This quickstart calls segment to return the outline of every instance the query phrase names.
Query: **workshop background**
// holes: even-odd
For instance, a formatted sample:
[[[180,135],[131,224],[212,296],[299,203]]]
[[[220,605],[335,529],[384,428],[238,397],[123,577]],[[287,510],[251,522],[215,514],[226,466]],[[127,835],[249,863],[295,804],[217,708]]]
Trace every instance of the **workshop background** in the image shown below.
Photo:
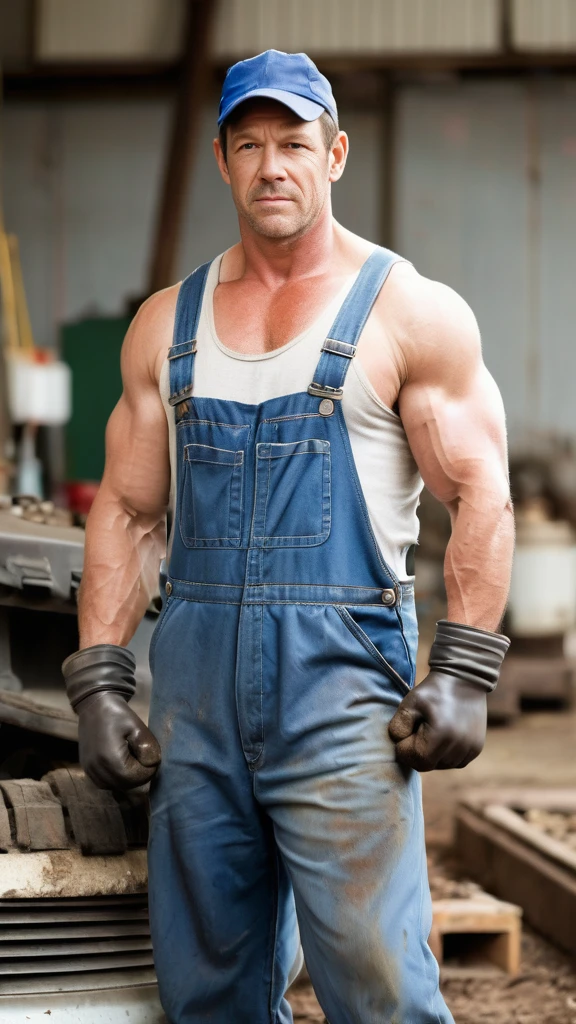
[[[88,1023],[123,1020],[128,1005],[138,1024],[160,1023],[146,913],[145,816],[142,805],[97,793],[76,768],[76,720],[66,707],[58,665],[76,644],[75,598],[82,568],[83,526],[103,468],[105,422],[120,393],[119,351],[130,318],[147,295],[176,281],[238,239],[235,211],[211,155],[220,87],[228,65],[269,48],[307,52],[330,79],[352,150],[344,178],[333,188],[334,214],[346,227],[405,256],[425,275],[454,287],[470,303],[479,321],[486,363],[501,389],[507,413],[518,542],[506,628],[513,641],[500,686],[491,700],[486,751],[464,772],[439,772],[422,779],[435,916],[431,944],[441,964],[442,988],[458,1024],[576,1024],[576,715],[573,709],[576,650],[576,0],[0,0],[0,294],[0,852],[0,1023],[33,1020],[69,1021],[80,991]],[[450,529],[445,511],[424,493],[416,571],[423,676],[435,620],[443,614],[442,559]],[[138,705],[145,715],[149,689],[146,651],[158,607],[151,607],[133,644],[138,660]],[[324,1021],[304,972],[290,993],[296,1021]]]

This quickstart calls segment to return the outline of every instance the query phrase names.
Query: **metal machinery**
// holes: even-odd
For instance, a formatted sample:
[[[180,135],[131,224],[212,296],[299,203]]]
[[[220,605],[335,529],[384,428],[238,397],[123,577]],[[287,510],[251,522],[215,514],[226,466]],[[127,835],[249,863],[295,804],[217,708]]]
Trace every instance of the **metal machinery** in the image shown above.
[[[77,647],[76,593],[82,572],[84,532],[79,528],[33,522],[8,510],[0,511],[0,901],[0,1024],[41,1023],[49,1019],[56,1024],[67,1022],[160,1024],[165,1021],[158,999],[148,924],[146,850],[147,828],[146,795],[138,791],[128,796],[97,790],[78,767],[76,718],[67,706],[60,673],[61,660]],[[147,615],[132,645],[138,661],[138,712],[145,714],[150,687],[146,658],[153,617]]]

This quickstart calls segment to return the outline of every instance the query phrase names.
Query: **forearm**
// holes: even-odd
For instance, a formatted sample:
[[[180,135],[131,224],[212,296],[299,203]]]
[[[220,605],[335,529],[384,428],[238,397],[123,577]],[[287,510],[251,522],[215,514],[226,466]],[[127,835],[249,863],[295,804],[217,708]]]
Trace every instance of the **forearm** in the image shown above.
[[[508,597],[514,542],[514,522],[511,501],[507,495],[487,497],[488,488],[476,487],[466,492],[449,508],[452,522],[452,532],[446,553],[444,571],[447,599],[447,617],[450,621],[492,631],[499,629]]]
[[[130,510],[103,484],[93,505],[87,524],[84,570],[79,598],[79,621],[80,649],[99,644],[126,645],[134,633],[156,589],[160,562],[165,552],[166,531],[164,512],[136,513]]]

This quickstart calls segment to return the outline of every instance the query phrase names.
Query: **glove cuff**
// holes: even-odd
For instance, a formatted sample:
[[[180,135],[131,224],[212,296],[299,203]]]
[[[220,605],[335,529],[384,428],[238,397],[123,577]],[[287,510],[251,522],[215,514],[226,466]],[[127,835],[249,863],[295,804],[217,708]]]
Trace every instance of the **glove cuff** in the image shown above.
[[[128,649],[113,644],[99,644],[76,652],[69,656],[62,665],[68,699],[74,711],[82,701],[92,694],[104,691],[117,693],[128,702],[134,694],[136,686],[134,675],[136,663],[134,656]]]
[[[510,644],[510,640],[504,635],[441,619],[437,624],[437,632],[431,649],[429,661],[430,668],[468,681],[481,687],[487,692],[491,692],[496,687],[502,662]]]

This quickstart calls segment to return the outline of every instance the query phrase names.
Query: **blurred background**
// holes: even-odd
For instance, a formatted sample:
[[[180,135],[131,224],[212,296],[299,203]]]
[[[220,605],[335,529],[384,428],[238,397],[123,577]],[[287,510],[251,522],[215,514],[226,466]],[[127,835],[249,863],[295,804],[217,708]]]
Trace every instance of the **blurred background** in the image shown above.
[[[229,192],[216,170],[212,152],[220,87],[228,65],[269,48],[307,52],[330,79],[352,150],[344,178],[333,188],[334,214],[346,227],[409,258],[421,273],[452,286],[470,303],[480,323],[485,361],[502,391],[509,425],[512,489],[517,511],[518,543],[506,628],[513,641],[500,687],[490,702],[490,735],[484,755],[464,773],[438,773],[423,781],[431,877],[438,906],[467,899],[468,923],[437,909],[435,951],[443,963],[443,985],[458,1022],[576,1023],[576,718],[572,709],[576,650],[576,260],[576,0],[0,0],[0,281],[2,341],[0,366],[0,717],[5,744],[0,778],[40,778],[55,765],[75,760],[75,720],[65,709],[58,664],[76,645],[75,597],[82,570],[83,526],[103,469],[105,423],[120,393],[119,353],[125,331],[140,302],[237,241],[237,223]],[[442,561],[450,527],[444,510],[424,493],[415,583],[421,623],[421,675],[436,618],[443,614]],[[145,714],[150,682],[145,656],[157,609],[151,607],[133,644],[139,662],[139,703]],[[468,905],[486,898],[484,890],[509,905],[524,911],[521,956],[516,908],[501,927]],[[293,996],[297,1020],[324,1020],[305,981]]]

